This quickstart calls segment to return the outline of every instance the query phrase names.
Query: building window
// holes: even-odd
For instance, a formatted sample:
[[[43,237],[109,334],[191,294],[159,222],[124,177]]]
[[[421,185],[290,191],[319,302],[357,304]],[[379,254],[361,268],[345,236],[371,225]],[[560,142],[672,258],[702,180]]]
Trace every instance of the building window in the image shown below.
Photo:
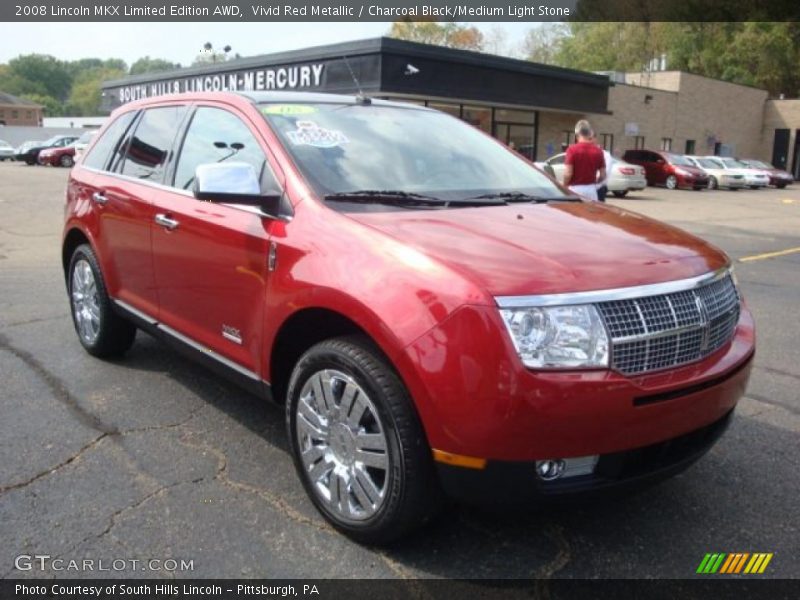
[[[574,132],[568,130],[564,130],[564,140],[562,143],[563,146],[568,146],[576,142],[576,136]]]
[[[462,106],[462,118],[463,120],[487,133],[492,133],[492,113],[491,108],[485,107]]]
[[[614,139],[614,134],[603,133],[601,134],[602,144],[603,148],[610,153],[613,153]]]
[[[638,150],[644,149],[645,145],[645,137],[643,136],[635,136],[634,139],[634,148]]]
[[[428,102],[427,105],[430,108],[444,112],[458,118],[462,117],[461,105],[457,104],[449,104],[433,102]]]
[[[18,117],[18,112],[19,111],[11,109],[11,118],[13,119],[17,119]]]
[[[661,149],[662,151],[666,151],[668,152],[672,150],[672,139],[670,138],[662,138],[661,141]]]
[[[687,140],[685,146],[685,154],[687,154],[691,155],[695,154],[695,140]]]
[[[26,110],[26,118],[30,120],[31,119],[33,118],[33,114],[32,111],[28,110],[27,112]]]

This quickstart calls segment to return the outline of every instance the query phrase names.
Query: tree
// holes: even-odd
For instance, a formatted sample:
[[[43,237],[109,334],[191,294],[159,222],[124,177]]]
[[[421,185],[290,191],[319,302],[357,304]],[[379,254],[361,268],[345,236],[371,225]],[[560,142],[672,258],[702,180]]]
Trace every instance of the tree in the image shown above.
[[[167,71],[178,69],[182,66],[178,63],[173,63],[167,60],[146,56],[139,59],[132,64],[129,71],[129,75],[134,75]]]
[[[52,97],[40,94],[24,94],[22,97],[44,107],[44,116],[49,117],[56,117],[64,115],[64,104]]]
[[[392,24],[388,35],[394,38],[454,48],[478,51],[483,50],[484,44],[484,38],[480,30],[473,26],[467,26],[459,23],[449,22],[442,24],[432,21],[397,21]]]
[[[85,71],[77,78],[71,90],[67,112],[74,116],[91,116],[99,114],[102,100],[102,83],[107,80],[118,79],[126,75],[126,70],[104,67]]]
[[[543,23],[537,27],[530,29],[526,35],[522,43],[521,54],[528,60],[535,62],[546,64],[555,64],[557,55],[561,49],[561,44],[569,32],[568,28],[563,24],[555,24]]]
[[[639,71],[645,69],[652,59],[666,55],[668,69],[679,70],[765,89],[774,96],[782,93],[796,97],[800,91],[800,74],[796,67],[800,59],[800,24],[793,22],[659,22],[651,23],[573,22],[563,32],[561,37],[540,46],[557,47],[551,60],[557,65],[591,71],[606,70]]]
[[[35,86],[40,85],[43,89],[44,93],[59,100],[64,100],[68,97],[72,83],[72,77],[68,69],[67,64],[50,55],[31,54],[20,56],[10,60],[8,64],[13,74],[22,79],[26,80]]]

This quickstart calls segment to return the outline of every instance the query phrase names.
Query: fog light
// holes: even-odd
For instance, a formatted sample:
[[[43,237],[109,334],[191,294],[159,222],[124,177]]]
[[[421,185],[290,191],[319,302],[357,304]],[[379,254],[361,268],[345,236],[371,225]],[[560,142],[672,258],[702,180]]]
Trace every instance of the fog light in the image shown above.
[[[593,473],[599,459],[599,455],[588,455],[590,456],[577,457],[562,459],[553,459],[536,461],[536,472],[540,479],[547,481],[563,478],[563,479],[585,475],[589,475]]]
[[[563,460],[557,459],[552,459],[548,460],[536,461],[536,469],[538,476],[542,479],[547,481],[557,479],[563,473],[565,465]]]

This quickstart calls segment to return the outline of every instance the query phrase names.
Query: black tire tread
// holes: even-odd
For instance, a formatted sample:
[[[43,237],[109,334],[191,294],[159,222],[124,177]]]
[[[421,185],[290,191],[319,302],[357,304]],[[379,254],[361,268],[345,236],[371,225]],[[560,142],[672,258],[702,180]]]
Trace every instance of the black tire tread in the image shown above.
[[[136,326],[116,313],[106,287],[98,261],[92,248],[87,244],[82,244],[75,249],[70,260],[68,274],[68,290],[70,294],[70,311],[74,319],[71,296],[72,272],[75,264],[80,257],[85,258],[93,270],[98,293],[98,303],[100,310],[100,332],[94,344],[88,345],[78,334],[79,340],[88,353],[99,358],[110,358],[122,356],[134,343],[136,332]]]
[[[400,378],[376,346],[365,336],[353,335],[330,339],[313,346],[299,359],[291,378],[287,396],[287,427],[296,465],[299,465],[291,416],[295,403],[294,398],[303,382],[297,380],[305,362],[324,353],[333,353],[347,358],[357,364],[383,393],[381,398],[371,398],[379,412],[387,408],[392,423],[384,423],[388,435],[394,430],[399,441],[400,459],[404,466],[403,485],[391,486],[391,497],[387,499],[376,522],[363,527],[352,527],[331,521],[335,527],[357,541],[368,544],[385,544],[409,533],[434,517],[442,506],[443,496],[435,471],[430,448],[411,399]],[[306,481],[300,467],[298,471],[305,485]]]

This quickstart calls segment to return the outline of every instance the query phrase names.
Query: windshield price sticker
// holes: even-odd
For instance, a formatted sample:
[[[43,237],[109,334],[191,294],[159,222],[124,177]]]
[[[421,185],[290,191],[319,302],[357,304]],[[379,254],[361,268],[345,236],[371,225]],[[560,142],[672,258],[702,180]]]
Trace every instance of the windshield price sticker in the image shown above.
[[[262,113],[270,115],[302,115],[316,113],[317,109],[312,106],[296,104],[273,104],[262,108]]]
[[[306,145],[318,148],[331,148],[340,146],[349,142],[348,138],[340,131],[332,130],[321,127],[316,122],[303,120],[296,123],[296,130],[288,132],[287,135],[294,145]]]

